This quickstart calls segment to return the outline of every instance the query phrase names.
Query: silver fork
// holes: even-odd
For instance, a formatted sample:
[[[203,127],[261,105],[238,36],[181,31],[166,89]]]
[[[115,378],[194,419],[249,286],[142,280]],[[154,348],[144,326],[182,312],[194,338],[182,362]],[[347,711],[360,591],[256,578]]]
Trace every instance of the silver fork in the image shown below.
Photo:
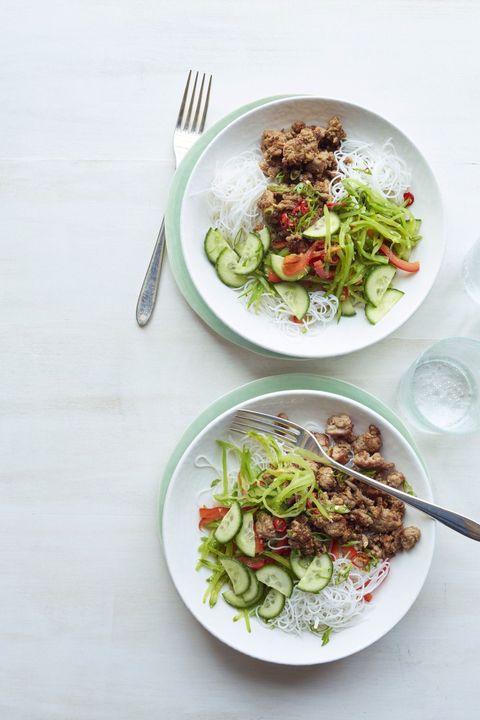
[[[288,419],[255,411],[242,409],[237,411],[231,425],[231,431],[242,434],[246,434],[251,431],[272,435],[286,445],[292,448],[296,447],[311,450],[322,456],[329,465],[362,482],[384,492],[423,512],[456,531],[472,539],[480,541],[480,525],[471,519],[387,485],[365,475],[350,467],[343,465],[332,459],[310,431]]]
[[[209,102],[212,79],[211,75],[207,78],[206,74],[202,75],[200,87],[197,94],[197,86],[200,74],[196,71],[191,93],[189,93],[192,72],[190,69],[181,103],[173,138],[176,169],[184,156],[203,132],[205,125]],[[142,327],[146,325],[150,319],[155,305],[158,290],[160,274],[165,245],[165,232],[163,219],[153,252],[140,293],[137,304],[136,313],[137,323]]]

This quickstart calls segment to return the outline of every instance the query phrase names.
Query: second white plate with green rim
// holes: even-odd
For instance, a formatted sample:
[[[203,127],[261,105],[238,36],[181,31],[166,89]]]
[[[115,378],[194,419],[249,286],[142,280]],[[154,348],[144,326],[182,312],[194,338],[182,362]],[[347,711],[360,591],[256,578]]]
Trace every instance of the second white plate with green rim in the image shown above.
[[[412,552],[403,554],[394,559],[390,576],[379,592],[373,607],[361,617],[361,622],[335,635],[327,646],[323,647],[318,637],[308,634],[298,637],[271,630],[252,620],[252,633],[248,634],[240,623],[232,623],[232,609],[220,602],[213,610],[201,602],[206,579],[194,571],[198,541],[198,490],[208,486],[212,477],[194,466],[197,454],[206,454],[215,459],[216,439],[226,433],[234,407],[240,405],[276,412],[284,408],[292,418],[301,421],[317,418],[320,425],[331,412],[349,412],[360,429],[372,421],[382,429],[387,457],[398,462],[420,495],[431,499],[431,492],[425,469],[416,451],[410,443],[411,438],[399,419],[377,399],[356,387],[327,378],[301,374],[264,378],[238,389],[213,404],[188,430],[170,459],[164,478],[164,486],[168,485],[163,512],[163,538],[167,562],[172,578],[183,601],[203,626],[219,639],[239,651],[259,659],[284,664],[304,665],[328,662],[347,656],[364,648],[380,638],[399,621],[412,605],[424,582],[430,565],[434,543],[434,522],[413,510],[407,509],[407,524],[412,522],[422,529],[422,539]],[[326,392],[318,387],[329,388],[331,392]]]

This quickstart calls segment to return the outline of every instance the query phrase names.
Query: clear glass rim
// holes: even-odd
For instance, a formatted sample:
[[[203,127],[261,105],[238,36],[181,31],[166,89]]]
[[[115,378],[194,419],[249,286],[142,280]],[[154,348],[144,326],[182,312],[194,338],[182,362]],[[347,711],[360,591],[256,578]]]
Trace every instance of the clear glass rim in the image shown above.
[[[455,343],[459,355],[459,344],[465,343],[478,352],[480,362],[480,340],[466,336],[449,336],[433,343],[412,363],[400,381],[397,393],[397,402],[402,411],[416,428],[427,433],[447,435],[467,435],[477,432],[480,426],[480,414],[477,410],[475,419],[468,421],[460,420],[458,424],[445,428],[436,425],[427,419],[424,414],[420,412],[417,406],[413,401],[411,384],[416,370],[423,362],[428,361],[430,354],[440,347]],[[469,370],[467,364],[464,369]]]

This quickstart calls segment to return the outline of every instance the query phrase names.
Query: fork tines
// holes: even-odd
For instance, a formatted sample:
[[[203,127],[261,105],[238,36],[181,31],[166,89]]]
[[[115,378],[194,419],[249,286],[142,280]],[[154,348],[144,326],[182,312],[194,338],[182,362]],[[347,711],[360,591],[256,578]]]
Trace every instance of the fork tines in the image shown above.
[[[197,86],[199,78],[199,71],[195,73],[192,90],[190,94],[190,84],[192,77],[192,70],[190,70],[188,75],[176,125],[177,129],[185,132],[198,133],[203,132],[208,108],[212,79],[212,75],[208,76],[207,82],[207,75],[203,73],[198,94],[197,91]],[[192,112],[194,112],[193,120],[191,123]],[[207,86],[205,94],[204,93],[206,82]],[[187,106],[187,112],[184,111]]]
[[[254,411],[242,410],[238,410],[231,424],[231,431],[246,435],[250,431],[254,431],[263,434],[270,434],[280,439],[285,442],[295,445],[297,442],[300,434],[296,427],[289,421],[279,417]]]

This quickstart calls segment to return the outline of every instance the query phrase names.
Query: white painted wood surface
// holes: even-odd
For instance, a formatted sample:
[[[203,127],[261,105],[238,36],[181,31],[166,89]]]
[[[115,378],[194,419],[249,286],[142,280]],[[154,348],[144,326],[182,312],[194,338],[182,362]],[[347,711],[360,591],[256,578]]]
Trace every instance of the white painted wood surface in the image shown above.
[[[295,4],[271,0],[228,3],[217,0],[169,2],[162,0],[3,0],[0,4],[0,195],[1,349],[2,353],[0,523],[0,718],[6,720],[141,720],[155,717],[189,720],[343,717],[447,719],[479,715],[480,580],[478,546],[440,527],[432,570],[422,595],[408,616],[383,640],[355,657],[327,667],[291,670],[257,663],[222,647],[199,627],[177,598],[166,571],[157,534],[156,501],[161,469],[185,426],[217,396],[251,379],[292,370],[315,371],[355,382],[394,405],[397,380],[414,358],[435,339],[456,334],[480,335],[480,311],[468,303],[459,280],[460,259],[478,234],[480,178],[478,2],[463,0],[369,0],[308,0]],[[276,93],[301,92],[339,96],[377,110],[404,129],[426,152],[446,199],[448,248],[437,286],[419,312],[393,338],[354,356],[320,362],[272,361],[233,347],[209,331],[183,301],[165,265],[155,320],[141,331],[133,319],[136,299],[163,210],[172,173],[171,132],[185,75],[190,66],[215,74],[210,122],[249,100]],[[438,501],[480,517],[478,436],[464,440],[417,436],[429,467]]]

